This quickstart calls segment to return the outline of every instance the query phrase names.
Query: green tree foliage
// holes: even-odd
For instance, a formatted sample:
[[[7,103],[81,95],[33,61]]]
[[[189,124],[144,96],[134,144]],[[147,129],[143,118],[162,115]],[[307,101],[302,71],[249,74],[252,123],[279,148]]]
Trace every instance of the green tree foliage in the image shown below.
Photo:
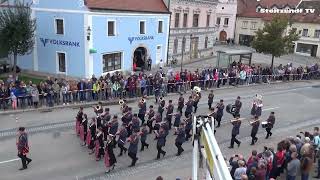
[[[298,40],[299,38],[297,32],[296,34],[296,29],[291,29],[287,33],[289,23],[289,19],[287,16],[283,16],[277,15],[278,16],[274,16],[271,22],[266,23],[263,29],[259,29],[256,33],[256,35],[252,43],[252,46],[257,52],[266,54],[270,54],[272,55],[272,59],[271,68],[273,68],[274,62],[274,57],[279,57],[285,54],[287,54],[291,52],[293,44],[293,42]]]
[[[3,51],[9,54],[13,55],[14,61],[13,67],[14,79],[16,75],[17,56],[21,56],[23,55],[30,54],[34,46],[34,34],[36,25],[35,20],[31,18],[31,14],[32,10],[30,9],[31,4],[27,4],[20,1],[16,0],[13,5],[6,8],[2,8],[0,12],[0,46]]]

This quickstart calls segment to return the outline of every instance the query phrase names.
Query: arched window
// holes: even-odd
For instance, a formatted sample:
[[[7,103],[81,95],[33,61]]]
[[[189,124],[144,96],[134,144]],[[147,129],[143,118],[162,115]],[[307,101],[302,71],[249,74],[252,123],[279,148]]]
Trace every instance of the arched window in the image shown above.
[[[207,49],[208,47],[208,37],[205,37],[205,39],[204,48]]]
[[[174,41],[173,54],[177,54],[178,48],[178,41],[177,37]]]

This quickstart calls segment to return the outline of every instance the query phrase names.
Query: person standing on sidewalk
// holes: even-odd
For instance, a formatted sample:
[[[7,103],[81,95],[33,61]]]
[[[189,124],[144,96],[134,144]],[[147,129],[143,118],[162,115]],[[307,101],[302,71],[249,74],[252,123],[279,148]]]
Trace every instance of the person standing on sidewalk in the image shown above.
[[[285,179],[290,180],[295,180],[297,175],[298,175],[300,168],[300,160],[298,159],[297,158],[298,155],[297,152],[293,152],[291,155],[291,159],[292,158],[290,162],[288,163],[287,168],[287,178]]]
[[[33,160],[29,158],[28,159],[27,155],[29,152],[28,137],[24,127],[19,127],[19,129],[17,135],[17,143],[16,141],[18,152],[18,157],[21,158],[22,164],[22,168],[18,169],[21,170],[27,169],[27,165]]]

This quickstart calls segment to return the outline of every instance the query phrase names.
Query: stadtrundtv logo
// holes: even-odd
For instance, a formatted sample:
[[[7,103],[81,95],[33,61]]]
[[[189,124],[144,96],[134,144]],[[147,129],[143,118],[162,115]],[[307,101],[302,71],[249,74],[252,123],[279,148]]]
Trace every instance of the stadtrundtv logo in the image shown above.
[[[308,13],[315,13],[316,11],[316,9],[312,7],[308,6],[308,8],[306,8],[300,7],[300,4],[304,2],[311,2],[309,1],[319,2],[320,4],[320,0],[301,0],[296,7],[297,8],[284,8],[280,9],[278,8],[262,7],[257,10],[257,12],[261,13],[278,14],[295,14],[304,13],[302,14]],[[255,1],[263,3],[269,0],[257,0]],[[290,1],[291,0],[288,0],[288,4]]]

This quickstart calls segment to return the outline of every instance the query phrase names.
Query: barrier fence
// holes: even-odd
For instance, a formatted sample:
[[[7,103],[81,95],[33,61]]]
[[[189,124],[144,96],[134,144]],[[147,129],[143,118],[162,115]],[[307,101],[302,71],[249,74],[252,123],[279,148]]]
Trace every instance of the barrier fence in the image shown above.
[[[47,106],[51,107],[55,105],[59,105],[71,103],[86,102],[99,101],[123,98],[132,98],[144,96],[165,96],[169,93],[185,92],[194,88],[194,86],[198,86],[204,89],[218,88],[225,85],[233,86],[265,83],[269,83],[273,81],[286,81],[305,80],[320,79],[320,70],[311,72],[299,74],[264,75],[249,75],[244,78],[236,77],[213,78],[189,81],[183,81],[181,80],[177,82],[148,85],[142,87],[126,88],[121,87],[115,88],[111,87],[98,89],[73,90],[66,91],[60,90],[59,92],[47,93],[31,92],[31,94],[16,97],[17,99],[18,108],[36,107],[43,106]],[[2,97],[0,100],[0,109],[8,109],[14,100],[12,97]]]

